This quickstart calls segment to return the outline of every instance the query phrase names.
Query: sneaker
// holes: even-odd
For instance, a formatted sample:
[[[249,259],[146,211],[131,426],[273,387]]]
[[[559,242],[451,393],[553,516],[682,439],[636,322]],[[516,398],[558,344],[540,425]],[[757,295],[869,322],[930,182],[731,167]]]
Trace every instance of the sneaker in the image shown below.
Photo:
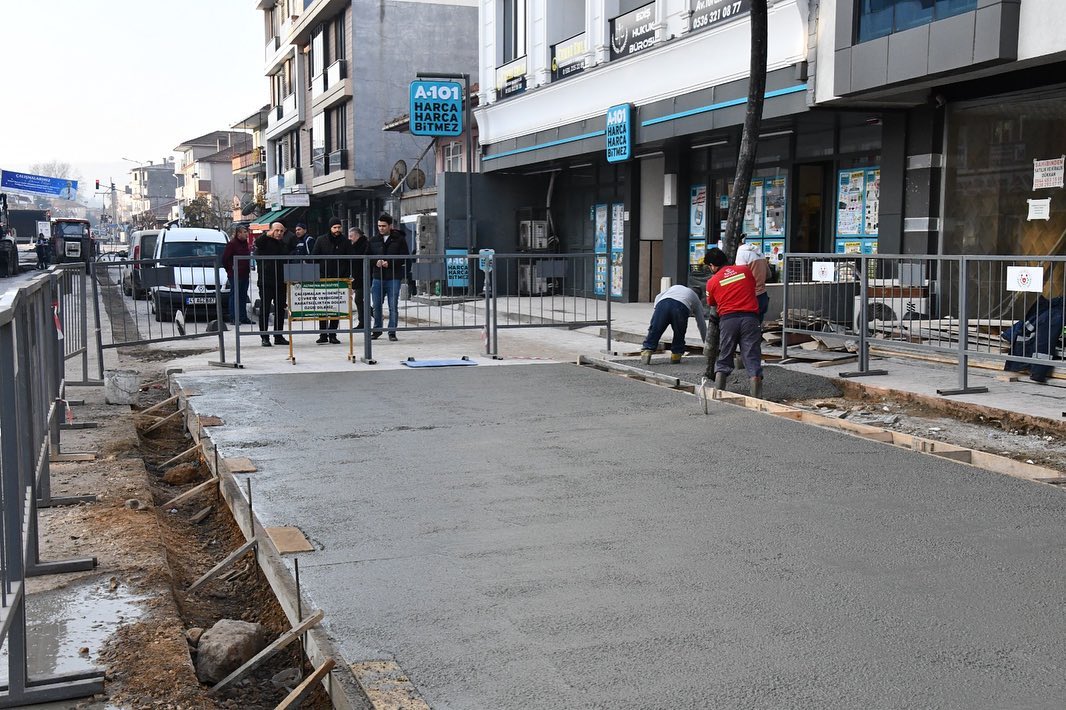
[[[653,351],[646,349],[641,351],[640,358],[641,363],[645,365],[650,365],[652,355]]]
[[[671,353],[671,363],[675,364],[680,363],[682,358],[682,354],[676,353]]]
[[[316,344],[329,344],[329,339],[328,335],[322,334],[324,335],[320,335],[316,341],[315,340]]]
[[[262,337],[261,345],[264,347],[269,347],[272,345],[270,341],[269,337],[263,336],[265,337]]]
[[[329,343],[332,344],[341,344],[341,342],[336,335],[330,335],[329,338]]]
[[[274,344],[281,345],[288,345],[289,341],[283,336],[277,335],[274,338]]]
[[[398,341],[397,335],[394,333],[390,333],[389,332],[388,337],[389,340],[394,342]]]
[[[375,331],[371,333],[371,338],[375,340],[381,337],[382,333],[381,331]]]

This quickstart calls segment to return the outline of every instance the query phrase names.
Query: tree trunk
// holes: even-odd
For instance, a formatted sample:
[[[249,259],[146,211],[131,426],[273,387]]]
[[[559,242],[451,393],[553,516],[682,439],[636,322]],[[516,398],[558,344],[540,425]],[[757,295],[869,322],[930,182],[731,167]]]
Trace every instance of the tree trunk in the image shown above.
[[[755,164],[759,132],[762,118],[766,80],[767,50],[767,0],[751,0],[750,17],[751,35],[749,85],[747,107],[738,156],[736,173],[732,191],[723,243],[723,247],[730,263],[734,263]]]

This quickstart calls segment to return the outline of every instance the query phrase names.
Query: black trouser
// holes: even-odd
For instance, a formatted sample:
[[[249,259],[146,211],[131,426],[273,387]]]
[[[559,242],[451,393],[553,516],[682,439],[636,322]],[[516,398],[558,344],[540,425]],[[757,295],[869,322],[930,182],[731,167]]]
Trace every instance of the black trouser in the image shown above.
[[[339,320],[319,320],[319,330],[328,332],[320,334],[320,338],[331,337],[336,337],[337,329],[339,324]]]
[[[259,318],[259,328],[264,338],[269,325],[269,317],[272,306],[274,311],[274,329],[276,335],[281,335],[285,325],[286,291],[286,287],[283,282],[279,284],[270,283],[261,285],[260,293],[261,303]]]
[[[353,298],[355,302],[355,306],[357,315],[357,328],[362,328],[364,321],[364,292],[362,286],[353,286]]]

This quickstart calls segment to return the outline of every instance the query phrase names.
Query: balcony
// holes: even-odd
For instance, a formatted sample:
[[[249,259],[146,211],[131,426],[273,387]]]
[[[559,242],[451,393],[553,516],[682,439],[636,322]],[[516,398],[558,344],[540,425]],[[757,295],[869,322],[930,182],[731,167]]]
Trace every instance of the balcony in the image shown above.
[[[265,47],[265,52],[264,61],[269,63],[280,48],[280,37],[274,36],[269,39]]]
[[[298,98],[299,89],[283,99],[279,105],[269,108],[266,134],[266,138],[272,138],[279,133],[290,128],[299,122],[302,106]]]
[[[347,149],[341,149],[332,152],[328,155],[327,170],[327,174],[331,174],[349,169],[348,168]]]
[[[338,59],[327,68],[325,74],[326,78],[325,87],[327,90],[334,86],[346,77],[346,62],[342,59]]]
[[[284,172],[282,185],[290,189],[297,187],[301,182],[301,172],[300,168],[292,168]]]
[[[352,97],[351,83],[347,78],[347,68],[345,60],[337,60],[327,67],[322,74],[315,78],[312,87],[312,107],[316,113]]]
[[[261,147],[256,147],[250,151],[237,156],[232,159],[232,171],[235,173],[246,173],[265,172],[265,150]]]

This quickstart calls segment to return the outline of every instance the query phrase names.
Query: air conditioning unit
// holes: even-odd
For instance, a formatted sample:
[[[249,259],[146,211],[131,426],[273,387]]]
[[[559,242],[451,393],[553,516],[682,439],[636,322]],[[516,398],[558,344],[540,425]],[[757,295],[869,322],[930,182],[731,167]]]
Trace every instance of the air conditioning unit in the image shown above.
[[[888,326],[907,331],[910,320],[928,320],[932,317],[930,299],[924,296],[916,297],[893,296],[867,299],[867,321],[875,325],[879,322]],[[857,333],[861,326],[861,297],[855,295],[854,301],[853,327]]]
[[[518,267],[518,285],[520,295],[524,295],[535,296],[547,294],[549,290],[548,285],[548,279],[540,275],[540,271],[536,264],[520,264]]]
[[[546,250],[548,247],[548,233],[546,220],[521,220],[519,224],[518,246],[519,250],[526,251]]]

